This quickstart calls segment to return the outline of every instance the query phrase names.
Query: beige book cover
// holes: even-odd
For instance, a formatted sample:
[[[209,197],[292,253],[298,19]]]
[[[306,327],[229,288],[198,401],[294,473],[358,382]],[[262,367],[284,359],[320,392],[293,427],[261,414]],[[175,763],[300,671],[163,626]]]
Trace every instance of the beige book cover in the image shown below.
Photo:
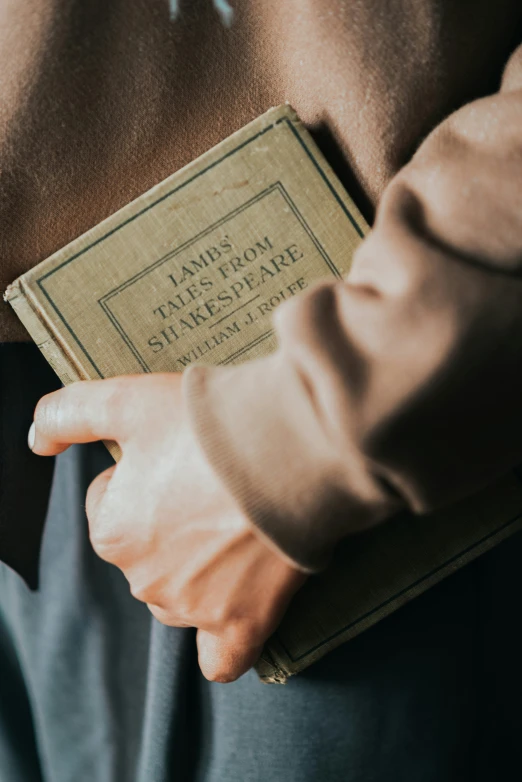
[[[324,277],[347,275],[354,251],[368,230],[363,218],[292,109],[286,105],[271,110],[98,225],[15,281],[5,295],[38,346],[64,383],[139,372],[180,371],[193,363],[232,364],[260,357],[276,347],[271,314],[282,303]],[[256,669],[263,681],[282,682],[354,636],[521,526],[522,485],[514,473],[475,498],[434,517],[415,518],[405,515],[345,543],[327,571],[310,579],[294,600],[278,631],[268,642]],[[118,459],[118,446],[108,444],[112,454]]]

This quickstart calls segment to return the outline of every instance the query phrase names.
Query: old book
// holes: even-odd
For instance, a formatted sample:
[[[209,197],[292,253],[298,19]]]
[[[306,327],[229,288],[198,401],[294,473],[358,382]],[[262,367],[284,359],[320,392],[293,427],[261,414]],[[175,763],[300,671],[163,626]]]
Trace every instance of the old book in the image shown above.
[[[6,298],[64,383],[137,372],[180,371],[194,363],[231,364],[259,357],[276,347],[270,319],[276,306],[329,274],[340,278],[348,272],[352,255],[367,230],[364,220],[290,106],[274,108],[16,280],[7,291]],[[418,518],[404,515],[341,546],[329,570],[311,579],[296,597],[277,632],[267,644],[256,669],[264,681],[283,682],[339,644],[345,642],[521,526],[522,485],[514,473],[471,500],[434,517]],[[118,447],[109,443],[112,454],[118,459]]]

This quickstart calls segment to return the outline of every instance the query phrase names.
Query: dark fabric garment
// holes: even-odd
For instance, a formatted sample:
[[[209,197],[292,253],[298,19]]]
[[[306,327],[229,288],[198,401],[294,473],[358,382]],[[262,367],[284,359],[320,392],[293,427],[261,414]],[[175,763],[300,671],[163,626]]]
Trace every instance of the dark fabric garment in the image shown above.
[[[31,586],[36,587],[41,537],[54,465],[54,459],[42,459],[34,455],[27,446],[27,436],[35,405],[41,396],[59,387],[59,380],[33,343],[0,344],[0,546],[3,561],[24,575]]]
[[[517,535],[283,686],[261,684],[253,671],[231,685],[209,684],[198,672],[193,631],[163,627],[151,617],[145,606],[134,600],[121,573],[95,556],[89,544],[83,502],[88,482],[111,462],[102,445],[76,447],[58,457],[43,542],[39,591],[33,592],[4,564],[0,568],[0,782],[312,782],[486,782],[519,778],[522,771],[520,736],[522,728],[522,647],[518,619],[522,588],[522,535]]]
[[[42,555],[40,592],[34,593],[5,565],[0,567],[0,782],[184,782],[265,782],[323,780],[357,782],[472,782],[520,777],[521,694],[519,616],[521,539],[518,535],[282,687],[261,686],[252,672],[233,685],[207,684],[197,671],[193,632],[163,628],[130,595],[123,576],[94,556],[88,542],[82,503],[89,480],[110,461],[101,447],[77,448],[59,458],[53,479],[51,460],[36,460],[26,449],[25,438],[35,400],[56,382],[38,360],[32,347],[2,349],[2,466],[0,506],[3,556],[36,583],[37,552],[51,478],[53,491]],[[7,3],[6,87],[2,126],[2,288],[16,276],[272,104],[289,99],[323,140],[332,138],[329,153],[343,177],[376,206],[383,190],[427,133],[453,109],[498,87],[503,64],[519,40],[520,4],[512,0],[500,4],[439,2],[353,3],[345,18],[328,15],[328,3],[266,2],[265,26],[254,24],[256,4],[240,3],[233,38],[212,23],[210,3],[186,3],[184,22],[169,30],[163,0],[52,3]],[[3,334],[21,339],[17,321],[6,317]],[[391,8],[398,10],[397,22],[385,23]],[[451,209],[454,224],[470,225]],[[15,559],[14,540],[24,545]],[[492,201],[500,203],[501,186]]]

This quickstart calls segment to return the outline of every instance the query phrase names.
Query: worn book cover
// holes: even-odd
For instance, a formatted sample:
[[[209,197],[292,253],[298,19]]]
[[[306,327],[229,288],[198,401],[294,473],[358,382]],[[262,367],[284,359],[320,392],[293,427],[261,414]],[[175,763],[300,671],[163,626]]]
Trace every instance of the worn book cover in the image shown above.
[[[226,365],[254,359],[276,348],[271,316],[278,305],[326,276],[346,276],[354,251],[368,230],[365,221],[290,106],[272,109],[16,280],[5,296],[63,383],[140,372],[179,371],[196,362]],[[277,632],[267,643],[256,670],[264,681],[281,682],[385,616],[441,578],[522,526],[522,485],[514,473],[479,495],[441,514],[422,518],[403,515],[341,546],[329,570],[311,578],[295,598]],[[107,444],[116,459],[118,446]]]

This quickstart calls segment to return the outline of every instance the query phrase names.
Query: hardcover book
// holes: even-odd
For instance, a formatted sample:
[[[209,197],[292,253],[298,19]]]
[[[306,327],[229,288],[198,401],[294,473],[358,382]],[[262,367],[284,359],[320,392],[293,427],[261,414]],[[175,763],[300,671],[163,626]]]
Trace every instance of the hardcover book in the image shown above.
[[[63,383],[140,372],[179,371],[196,362],[226,365],[254,359],[276,348],[271,319],[275,308],[322,278],[346,276],[353,253],[368,230],[364,219],[292,109],[286,105],[272,109],[14,281],[5,296]],[[309,579],[294,599],[276,634],[268,641],[256,670],[266,682],[282,682],[362,631],[522,526],[522,484],[514,472],[469,500],[434,516],[417,517],[404,514],[340,546],[329,569]],[[118,459],[118,446],[108,443],[112,455]]]

